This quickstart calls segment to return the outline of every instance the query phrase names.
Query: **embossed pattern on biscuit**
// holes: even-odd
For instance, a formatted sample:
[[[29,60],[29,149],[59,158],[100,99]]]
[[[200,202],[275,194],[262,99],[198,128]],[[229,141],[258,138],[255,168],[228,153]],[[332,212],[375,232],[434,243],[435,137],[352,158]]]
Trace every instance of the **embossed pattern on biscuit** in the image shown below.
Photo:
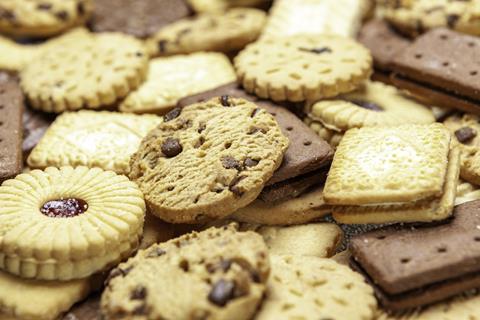
[[[275,171],[280,165],[288,145],[288,140],[282,133],[280,128],[272,115],[252,103],[245,100],[223,96],[208,101],[173,110],[164,117],[164,121],[143,140],[138,151],[132,156],[130,178],[137,182],[144,193],[147,204],[152,213],[169,222],[182,223],[197,223],[203,220],[224,217],[254,200]]]
[[[0,268],[21,277],[48,280],[66,280],[82,278],[103,270],[131,254],[137,247],[142,230],[145,211],[145,205],[142,194],[136,185],[123,176],[119,176],[112,172],[96,169],[63,167],[59,169],[50,167],[43,171],[35,170],[4,182],[0,188],[0,201],[2,205],[0,209]]]

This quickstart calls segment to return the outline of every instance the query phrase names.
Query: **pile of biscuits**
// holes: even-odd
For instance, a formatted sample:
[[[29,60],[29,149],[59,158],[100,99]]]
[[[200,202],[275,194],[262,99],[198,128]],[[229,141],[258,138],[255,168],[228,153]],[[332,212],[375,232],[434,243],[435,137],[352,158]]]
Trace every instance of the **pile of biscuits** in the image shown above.
[[[480,0],[465,0],[0,0],[0,320],[228,319],[417,320],[480,320],[480,37]]]

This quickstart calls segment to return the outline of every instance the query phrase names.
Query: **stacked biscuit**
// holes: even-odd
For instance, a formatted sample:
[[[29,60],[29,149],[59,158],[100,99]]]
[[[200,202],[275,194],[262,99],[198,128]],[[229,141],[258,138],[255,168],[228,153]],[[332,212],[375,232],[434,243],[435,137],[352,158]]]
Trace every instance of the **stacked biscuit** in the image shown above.
[[[391,319],[475,319],[478,313],[480,218],[478,149],[478,61],[477,1],[382,1],[354,0],[118,0],[0,0],[0,237],[0,319]],[[452,107],[469,113],[453,113]]]

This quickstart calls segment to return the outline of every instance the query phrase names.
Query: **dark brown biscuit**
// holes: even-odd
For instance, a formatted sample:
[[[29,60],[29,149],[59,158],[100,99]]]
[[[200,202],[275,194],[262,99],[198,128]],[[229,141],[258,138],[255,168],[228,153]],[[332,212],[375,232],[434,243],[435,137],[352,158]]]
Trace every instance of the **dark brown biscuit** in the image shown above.
[[[235,83],[231,83],[212,90],[188,97],[180,100],[177,106],[182,107],[218,96],[229,96],[241,98],[252,101],[260,107],[266,110],[274,116],[281,128],[283,132],[290,140],[290,144],[288,149],[284,156],[283,162],[281,166],[267,183],[267,186],[299,176],[322,168],[330,164],[333,156],[333,151],[329,145],[299,119],[285,108],[278,104],[267,100],[261,100],[254,96],[248,94]]]
[[[444,92],[462,100],[466,100],[468,104],[474,105],[480,103],[480,62],[478,58],[480,55],[480,38],[463,34],[442,28],[432,30],[416,39],[411,45],[406,48],[396,56],[392,63],[393,70],[401,77],[437,91]]]
[[[162,27],[179,19],[189,16],[191,11],[185,0],[94,0],[94,12],[91,26],[94,31],[99,32],[116,31],[126,33],[141,38],[145,38],[151,36]]]
[[[24,111],[23,118],[23,137],[24,135],[22,148],[24,157],[26,158],[32,150],[38,143],[43,136],[50,125],[54,121],[54,116],[49,114],[48,115],[38,111],[31,110],[30,108],[26,107]]]
[[[379,19],[374,19],[365,24],[360,31],[358,40],[370,50],[374,61],[375,68],[385,71],[391,71],[391,63],[396,54],[397,54],[407,47],[411,42],[410,40],[400,35],[391,28],[386,21]]]
[[[442,225],[404,228],[395,230],[388,228],[375,231],[354,237],[351,242],[351,249],[354,259],[375,285],[385,306],[393,310],[398,310],[412,308],[432,303],[480,286],[480,244],[480,201],[472,201],[456,207],[454,211],[454,218]]]
[[[8,79],[4,81],[0,81],[0,183],[6,180],[14,177],[21,172],[22,168],[22,117],[24,105],[23,95],[17,82]]]

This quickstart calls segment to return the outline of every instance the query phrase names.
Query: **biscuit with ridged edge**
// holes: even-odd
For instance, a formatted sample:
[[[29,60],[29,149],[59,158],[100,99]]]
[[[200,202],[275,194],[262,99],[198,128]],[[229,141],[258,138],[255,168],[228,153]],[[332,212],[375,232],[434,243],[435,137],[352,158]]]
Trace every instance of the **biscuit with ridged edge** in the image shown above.
[[[304,123],[305,123],[320,137],[324,140],[329,143],[332,148],[336,148],[339,144],[342,138],[344,133],[339,131],[332,130],[328,128],[325,127],[321,122],[317,121],[314,120],[307,115],[304,119]]]
[[[168,222],[177,223],[196,223],[206,220],[224,217],[255,200],[273,173],[280,165],[289,143],[274,118],[268,112],[245,100],[222,96],[205,102],[174,109],[164,116],[164,121],[144,138],[138,150],[132,157],[130,162],[131,170],[129,177],[138,183],[145,196],[150,212]]]
[[[84,278],[94,273],[101,271],[128,256],[137,248],[143,227],[145,207],[142,193],[135,184],[123,176],[117,175],[113,172],[83,167],[63,167],[59,169],[50,167],[44,171],[34,170],[28,173],[18,175],[15,179],[5,181],[0,188],[0,268],[6,271],[24,278],[31,278],[45,280],[67,280]]]
[[[399,90],[392,86],[387,85],[380,82],[367,81],[361,88],[355,91],[341,96],[334,100],[320,101],[308,107],[306,111],[309,117],[320,122],[328,129],[339,131],[344,131],[353,128],[376,126],[393,126],[410,123],[415,124],[429,124],[435,122],[434,115],[430,109],[408,98]]]
[[[119,106],[120,111],[124,112],[165,114],[177,105],[178,100],[184,97],[202,92],[236,80],[236,76],[233,68],[228,58],[224,54],[212,52],[199,52],[188,55],[177,55],[170,57],[157,58],[151,60],[146,81],[136,90],[131,92],[123,102]]]
[[[93,5],[92,0],[2,0],[0,4],[0,32],[6,34],[18,37],[46,37],[61,33],[75,26],[83,24],[91,14]]]
[[[350,129],[346,132],[337,149],[324,189],[324,198],[327,204],[344,205],[358,205],[388,203],[399,203],[410,202],[438,197],[443,193],[443,188],[446,176],[451,137],[450,132],[441,124],[436,123],[428,125],[404,125],[393,127],[370,127]]]
[[[234,63],[239,81],[247,91],[263,98],[269,98],[275,101],[286,101],[298,102],[308,100],[317,100],[332,97],[355,90],[363,82],[368,79],[372,71],[372,58],[369,51],[360,44],[351,39],[333,35],[312,35],[302,34],[293,36],[262,40],[249,45],[235,57]]]
[[[138,148],[142,139],[161,122],[161,118],[155,115],[138,115],[104,111],[100,112],[85,110],[77,112],[67,112],[58,116],[28,157],[28,163],[31,168],[44,168],[50,166],[58,167],[70,165],[74,167],[79,166],[97,167],[107,170],[111,170],[121,174],[128,174],[130,157]]]
[[[89,108],[93,109],[110,106],[139,86],[145,78],[148,65],[148,57],[143,43],[133,37],[117,33],[91,34],[87,33],[68,42],[63,41],[50,46],[25,67],[20,74],[22,87],[32,107],[43,111],[59,113],[68,110],[76,110],[84,108]]]
[[[456,191],[460,168],[460,152],[457,148],[453,148],[449,153],[446,179],[443,186],[443,191],[442,195],[436,198],[401,204],[383,204],[360,206],[333,206],[332,211],[332,216],[337,222],[347,224],[363,224],[372,223],[376,224],[383,223],[410,222],[429,222],[443,220],[451,216],[456,198]]]
[[[270,269],[268,251],[261,236],[253,232],[238,232],[233,225],[220,228],[211,228],[198,233],[194,232],[138,252],[136,256],[121,264],[111,272],[107,285],[101,300],[102,313],[107,320],[125,317],[133,319],[213,319],[236,320],[251,319],[263,297]]]
[[[311,319],[314,314],[316,319],[344,319],[355,320],[372,319],[377,309],[377,304],[372,288],[366,283],[361,275],[353,271],[348,267],[340,264],[331,259],[320,258],[311,256],[278,255],[271,255],[271,275],[269,279],[266,297],[255,319],[260,320],[291,319]]]
[[[222,13],[214,14],[202,14],[192,18],[187,18],[168,25],[159,30],[147,43],[150,54],[163,56],[167,55],[182,54],[203,51],[234,52],[242,49],[248,44],[257,39],[264,25],[266,18],[266,13],[262,10],[250,8],[235,8]]]
[[[444,121],[445,126],[451,131],[455,141],[461,151],[461,168],[460,175],[463,179],[476,185],[480,185],[480,123],[479,125],[480,117],[472,114],[466,114],[462,115],[452,115]]]

